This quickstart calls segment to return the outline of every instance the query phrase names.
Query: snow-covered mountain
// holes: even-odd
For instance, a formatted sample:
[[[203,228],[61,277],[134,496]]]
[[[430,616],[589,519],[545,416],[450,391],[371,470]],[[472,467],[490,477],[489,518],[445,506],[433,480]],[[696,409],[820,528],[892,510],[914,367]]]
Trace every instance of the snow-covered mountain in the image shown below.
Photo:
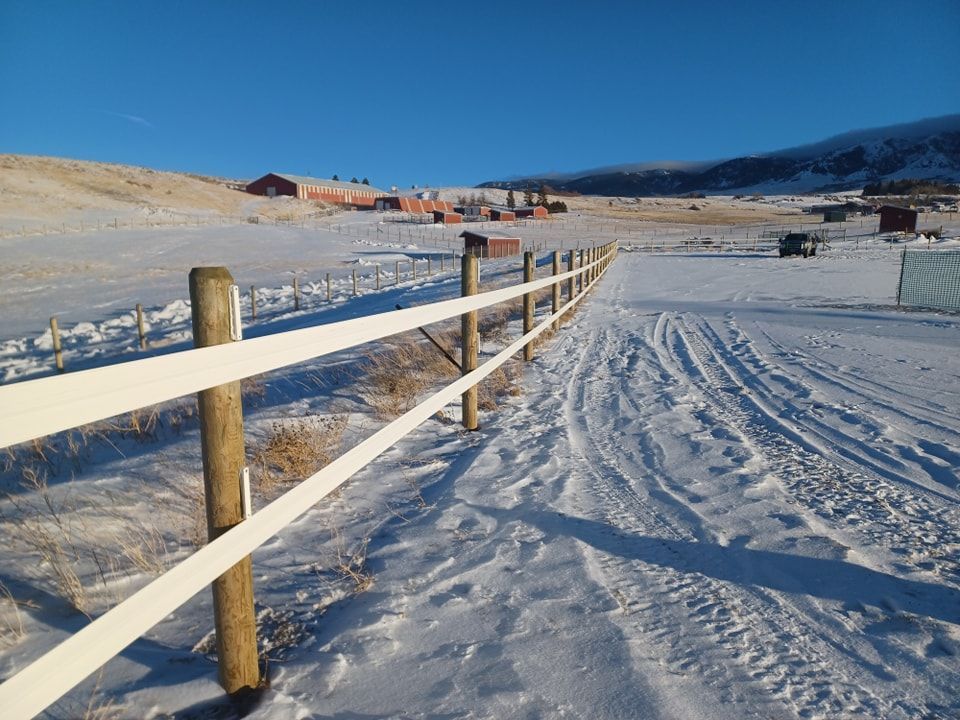
[[[624,196],[672,195],[693,192],[729,193],[741,192],[789,193],[854,189],[878,180],[917,178],[951,181],[960,181],[960,113],[906,124],[846,133],[815,144],[770,153],[701,164],[660,163],[652,168],[650,164],[586,171],[568,176],[540,176],[484,183],[480,186],[520,189],[547,184],[557,189],[595,195]]]

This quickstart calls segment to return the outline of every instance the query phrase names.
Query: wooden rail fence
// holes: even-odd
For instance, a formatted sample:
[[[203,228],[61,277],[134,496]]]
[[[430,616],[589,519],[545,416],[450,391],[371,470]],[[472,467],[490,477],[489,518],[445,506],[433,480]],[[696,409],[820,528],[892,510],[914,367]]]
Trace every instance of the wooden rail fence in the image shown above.
[[[477,294],[477,259],[469,254],[462,257],[463,290],[461,298],[242,341],[235,340],[238,329],[225,320],[226,289],[232,281],[225,268],[197,268],[190,274],[196,349],[0,387],[0,449],[188,394],[199,393],[201,413],[201,437],[207,498],[221,508],[208,511],[209,543],[1,684],[0,703],[5,718],[29,718],[37,715],[208,585],[214,584],[215,615],[221,682],[229,693],[258,683],[252,597],[243,589],[251,552],[460,395],[463,399],[463,424],[476,428],[476,385],[518,352],[532,359],[532,342],[580,302],[617,256],[614,242],[581,253],[579,266],[561,273],[556,255],[548,277],[534,280],[526,271],[522,284]],[[237,399],[239,380],[459,316],[463,328],[462,375],[254,514],[244,512],[236,468],[243,463],[242,426]],[[538,290],[553,288],[550,314],[538,325],[529,324],[524,312],[524,335],[478,367],[476,311],[522,296],[531,307]],[[533,253],[525,254],[525,266],[534,267]],[[567,285],[566,302],[562,304],[558,290]],[[568,268],[575,264],[572,250]]]

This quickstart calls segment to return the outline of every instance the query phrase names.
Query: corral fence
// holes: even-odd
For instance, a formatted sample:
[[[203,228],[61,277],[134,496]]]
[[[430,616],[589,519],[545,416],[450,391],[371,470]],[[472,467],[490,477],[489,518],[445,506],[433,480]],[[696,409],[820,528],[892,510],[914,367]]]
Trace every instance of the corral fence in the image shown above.
[[[897,304],[911,306],[948,310],[960,310],[960,250],[947,250],[933,251],[905,249],[902,254],[901,270],[897,294]]]
[[[195,344],[202,346],[178,353],[0,387],[0,449],[197,392],[199,401],[205,492],[237,520],[224,525],[211,509],[208,519],[211,542],[52,649],[0,685],[0,704],[4,718],[30,718],[41,712],[207,586],[213,584],[220,681],[229,694],[259,683],[251,582],[242,598],[243,575],[252,580],[251,553],[453,400],[462,396],[464,427],[476,430],[477,384],[521,350],[525,360],[533,359],[533,341],[575,307],[616,258],[616,242],[567,253],[565,272],[560,251],[553,251],[550,277],[535,279],[535,255],[524,254],[524,283],[478,294],[478,259],[469,254],[462,257],[462,297],[406,309],[245,340],[234,309],[236,289],[226,268],[195,268],[190,279]],[[242,421],[238,381],[459,316],[462,324],[461,376],[255,513],[249,510],[249,494],[244,492]],[[523,297],[523,336],[478,366],[477,311],[517,298]],[[534,326],[537,293],[550,287],[550,313]]]

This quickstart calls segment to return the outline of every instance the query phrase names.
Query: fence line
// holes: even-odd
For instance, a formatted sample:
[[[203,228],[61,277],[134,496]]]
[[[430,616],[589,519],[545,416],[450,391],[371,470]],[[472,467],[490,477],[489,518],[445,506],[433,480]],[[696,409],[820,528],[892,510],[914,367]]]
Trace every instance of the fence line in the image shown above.
[[[16,444],[216,386],[326,355],[361,344],[444,320],[550,286],[557,281],[552,276],[526,284],[491,291],[467,298],[457,298],[431,304],[245,340],[241,342],[191,350],[17,383],[0,387],[0,406],[4,407],[4,416],[0,428],[0,447]],[[579,269],[559,276],[562,281],[578,273]],[[594,268],[599,261],[586,267]]]
[[[910,250],[904,249],[902,255],[900,277],[897,290],[897,304],[947,310],[960,310],[960,250]]]
[[[112,416],[117,408],[132,409],[227,382],[322,355],[502,302],[589,272],[593,280],[563,306],[487,362],[437,392],[250,517],[217,538],[51,650],[0,685],[0,704],[8,718],[29,718],[42,711],[201,590],[463,392],[477,384],[540,335],[583,299],[615,257],[616,246],[607,246],[595,261],[573,271],[478,295],[263,338],[210,347],[83,372],[0,387],[0,403],[8,410],[0,427],[0,447],[85,422]],[[115,397],[86,412],[82,406],[93,401],[109,384],[121,394],[137,392],[136,402]],[[362,328],[385,327],[371,319],[393,319],[390,332]],[[61,392],[67,395],[68,410],[59,403]],[[153,372],[160,376],[144,382],[143,378]],[[29,424],[29,431],[11,426]]]

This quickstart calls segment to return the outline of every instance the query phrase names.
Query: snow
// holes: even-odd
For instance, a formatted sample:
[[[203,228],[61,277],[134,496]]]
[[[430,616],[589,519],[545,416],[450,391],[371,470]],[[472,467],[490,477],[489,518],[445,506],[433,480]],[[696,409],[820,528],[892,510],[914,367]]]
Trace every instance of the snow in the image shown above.
[[[700,228],[638,226],[614,230],[626,247],[579,311],[523,370],[522,394],[481,415],[480,432],[461,433],[455,407],[432,419],[254,554],[258,618],[269,663],[270,687],[236,708],[222,698],[209,648],[213,620],[207,592],[196,597],[51,710],[50,717],[81,716],[88,703],[115,703],[122,717],[249,717],[262,719],[332,717],[950,718],[960,715],[955,687],[960,679],[960,485],[960,365],[957,315],[895,308],[900,245],[866,231],[811,258],[779,258],[743,228],[722,228],[741,248],[726,252],[648,252],[655,237],[681,240]],[[75,458],[64,452],[49,461],[46,495],[69,533],[94,616],[148,581],[151,574],[125,565],[99,575],[87,545],[155,528],[163,537],[167,565],[187,554],[200,475],[197,425],[182,408],[178,426],[166,422],[145,438],[101,428]],[[450,273],[349,297],[350,269],[370,274],[370,256],[392,273],[392,258],[438,251],[443,236],[378,243],[360,216],[346,216],[356,235],[281,228],[271,235],[278,259],[269,262],[238,234],[150,235],[152,248],[175,247],[181,265],[196,257],[184,248],[209,240],[207,259],[242,268],[244,285],[263,279],[264,321],[244,328],[251,336],[455,295],[459,279]],[[0,532],[8,549],[0,563],[0,579],[21,604],[22,634],[7,632],[0,647],[0,675],[8,676],[87,621],[60,597],[46,562],[23,539],[18,517],[46,517],[44,493],[20,485],[18,471],[32,451],[21,447],[0,478],[10,495],[0,502]],[[263,441],[273,423],[310,415],[347,415],[349,446],[380,426],[350,379],[363,367],[350,353],[262,377],[244,412],[248,450]],[[119,289],[98,296],[99,315],[88,308],[99,278],[96,270],[69,274],[71,286],[49,285],[49,294],[64,306],[88,306],[71,333],[99,338],[97,356],[73,355],[90,365],[115,361],[132,350],[130,303]],[[182,268],[154,275],[149,320],[171,331],[169,350],[190,338]],[[316,297],[293,313],[288,287],[265,282],[285,270],[335,260],[343,263],[335,304]],[[36,339],[5,318],[0,334],[17,377],[49,370],[49,332]],[[518,234],[553,247],[613,239],[595,218],[584,225],[524,227]],[[333,570],[344,554],[365,545],[372,585],[361,592]],[[518,263],[482,266],[484,283],[517,279]],[[75,267],[97,259],[78,246],[70,257]],[[0,615],[9,625],[15,616],[7,602]]]

